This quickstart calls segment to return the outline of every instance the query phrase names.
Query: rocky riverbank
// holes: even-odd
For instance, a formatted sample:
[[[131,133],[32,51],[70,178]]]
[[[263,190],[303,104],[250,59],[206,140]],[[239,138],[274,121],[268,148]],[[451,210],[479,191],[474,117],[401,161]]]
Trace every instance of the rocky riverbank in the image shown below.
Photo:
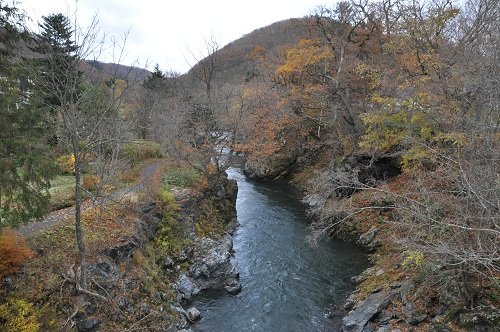
[[[186,187],[171,186],[159,194],[155,189],[145,194],[146,198],[126,207],[119,205],[90,209],[82,215],[86,231],[87,255],[86,274],[88,286],[84,293],[74,287],[75,274],[73,253],[74,227],[70,219],[64,221],[58,226],[28,238],[28,244],[34,251],[33,256],[21,270],[2,279],[0,290],[0,324],[7,324],[12,331],[25,330],[26,326],[31,326],[30,331],[46,331],[55,330],[89,332],[96,331],[121,331],[141,329],[148,330],[176,331],[187,329],[199,319],[199,311],[189,306],[196,295],[207,290],[222,289],[231,294],[237,294],[241,288],[238,271],[231,264],[232,248],[232,234],[237,226],[235,204],[237,189],[235,182],[223,179],[218,186]]]
[[[230,294],[237,294],[242,289],[239,280],[239,273],[232,263],[231,258],[233,254],[233,240],[232,235],[237,225],[235,205],[237,190],[236,184],[232,181],[225,179],[217,189],[204,193],[202,197],[193,197],[186,194],[176,196],[182,212],[184,222],[187,228],[194,229],[200,224],[200,218],[206,217],[198,208],[204,205],[202,201],[211,200],[210,206],[218,211],[212,211],[220,219],[216,221],[224,226],[218,233],[212,233],[208,236],[198,236],[195,231],[191,232],[192,240],[191,244],[184,247],[179,254],[163,257],[165,271],[173,281],[173,289],[175,293],[175,298],[170,308],[179,314],[176,328],[187,331],[191,325],[196,323],[201,317],[200,312],[194,307],[190,307],[195,296],[210,290],[223,290]]]
[[[278,170],[265,169],[263,179],[270,178],[265,174],[292,174],[292,181],[306,194],[304,202],[310,206],[310,213],[321,221],[310,229],[314,232],[331,235],[355,243],[371,255],[372,266],[351,281],[357,286],[345,303],[341,331],[350,332],[454,331],[492,331],[499,322],[500,315],[493,299],[486,297],[477,297],[478,302],[473,305],[463,300],[462,285],[451,283],[447,286],[433,289],[426,280],[421,255],[404,247],[398,240],[396,223],[391,222],[391,208],[383,208],[391,203],[384,201],[383,196],[371,195],[364,196],[360,188],[409,181],[401,177],[400,158],[396,155],[377,157],[360,154],[341,159],[333,165],[319,167],[314,164],[303,167],[290,159],[289,168],[286,172],[281,164]],[[363,210],[347,219],[343,212],[358,201],[376,208]],[[252,176],[259,178],[259,172],[251,172]],[[250,169],[260,169],[252,164]]]

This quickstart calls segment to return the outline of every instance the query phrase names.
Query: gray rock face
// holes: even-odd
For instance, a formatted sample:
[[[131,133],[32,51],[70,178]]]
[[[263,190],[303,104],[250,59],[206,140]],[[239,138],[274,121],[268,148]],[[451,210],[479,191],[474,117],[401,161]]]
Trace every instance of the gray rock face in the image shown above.
[[[121,244],[107,250],[105,252],[112,260],[118,264],[119,263],[123,262],[131,257],[137,248],[138,246],[138,241],[135,239],[129,239],[131,240],[126,240]]]
[[[167,256],[165,256],[163,260],[163,268],[167,270],[172,270],[175,265],[175,263],[171,257]]]
[[[368,321],[376,314],[387,307],[390,302],[393,295],[392,293],[379,292],[370,295],[367,299],[362,302],[343,319],[343,324],[342,331],[347,332],[362,332],[364,329]]]
[[[405,282],[401,287],[401,299],[403,303],[403,313],[405,317],[406,322],[411,325],[416,325],[425,320],[428,316],[426,313],[417,311],[414,307],[412,303],[407,299],[408,294],[410,293],[413,287],[412,283]]]
[[[234,295],[238,294],[241,290],[242,288],[241,284],[238,279],[235,278],[235,279],[229,281],[227,285],[225,287],[224,285],[224,290],[228,293]]]
[[[239,281],[239,273],[231,262],[232,246],[232,237],[228,235],[219,240],[207,238],[203,238],[196,244],[192,254],[192,264],[187,273],[181,275],[176,284],[177,294],[177,301],[185,305],[192,301],[192,297],[205,290],[214,289],[223,289],[230,294],[237,294],[241,289],[241,285]]]
[[[118,282],[122,276],[122,274],[118,266],[114,262],[107,259],[101,259],[100,261],[94,264],[86,266],[86,272],[88,277],[93,279],[102,287],[107,289],[111,289],[116,286]]]
[[[249,160],[245,163],[244,173],[250,178],[255,179],[277,179],[282,177],[286,175],[288,169],[294,162],[296,158],[295,156],[287,158],[283,156],[279,155],[275,155],[272,160],[261,160],[257,161]]]
[[[220,289],[228,286],[229,291],[234,292],[239,284],[239,273],[232,264],[230,259],[232,251],[232,240],[231,236],[226,236],[219,241],[207,238],[204,238],[195,246],[194,261],[187,274],[201,290],[214,289]]]

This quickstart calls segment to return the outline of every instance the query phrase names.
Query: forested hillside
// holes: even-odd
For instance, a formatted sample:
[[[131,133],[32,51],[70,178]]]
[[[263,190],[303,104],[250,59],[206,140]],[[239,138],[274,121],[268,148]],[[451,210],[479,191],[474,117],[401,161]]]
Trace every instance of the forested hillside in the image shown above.
[[[80,209],[86,198],[116,200],[112,193],[136,180],[147,158],[165,156],[168,170],[132,205],[120,205],[116,214],[135,221],[143,218],[140,213],[131,217],[131,206],[142,212],[157,208],[156,243],[133,255],[134,278],[149,282],[135,297],[152,295],[158,283],[167,294],[155,298],[175,300],[160,276],[173,277],[172,266],[158,268],[166,259],[152,249],[179,260],[179,270],[188,269],[186,261],[178,258],[197,237],[226,235],[229,191],[225,172],[237,158],[245,157],[245,175],[263,181],[288,180],[303,190],[311,218],[309,244],[333,235],[358,244],[370,252],[373,266],[356,280],[357,292],[350,297],[344,331],[414,331],[492,331],[500,322],[499,302],[500,178],[500,7],[497,0],[412,0],[348,1],[318,8],[304,18],[281,21],[252,32],[223,47],[214,38],[206,40],[204,54],[191,54],[196,64],[184,75],[156,67],[152,74],[133,67],[103,63],[91,57],[99,43],[94,30],[76,31],[85,38],[74,39],[72,22],[61,13],[42,18],[38,35],[25,30],[25,16],[16,8],[0,0],[0,76],[0,120],[0,229],[12,228],[40,219],[63,204],[75,205],[73,227],[76,246],[71,278],[66,273],[63,281],[74,284],[76,294],[96,299],[117,301],[116,294],[87,279],[99,255],[106,251],[104,233],[91,236],[90,262],[86,263],[85,230],[93,231]],[[33,261],[34,253],[6,230],[0,242],[0,277],[23,279],[23,264]],[[7,306],[0,303],[0,324],[10,324],[12,313],[24,306],[48,312],[46,296],[23,291],[23,302],[10,302],[8,291],[0,293]],[[143,318],[152,326],[158,326],[138,309],[109,327],[138,326]],[[53,305],[66,313],[68,323],[77,315],[83,303],[65,299]],[[54,183],[69,179],[72,196],[54,201]],[[375,300],[377,309],[358,321],[360,311]],[[189,187],[196,203],[187,204],[184,186]],[[57,291],[54,277],[44,274],[44,281]],[[192,212],[193,217],[181,216],[179,205]],[[69,302],[77,309],[73,316],[68,312]],[[51,326],[50,318],[34,326]]]
[[[311,240],[336,233],[348,237],[355,233],[366,233],[371,251],[382,245],[374,259],[379,269],[376,275],[368,275],[360,286],[363,291],[357,296],[364,299],[371,291],[412,276],[413,295],[398,301],[419,307],[418,313],[407,313],[406,322],[417,323],[408,316],[418,316],[430,326],[426,317],[443,314],[466,329],[481,321],[490,326],[497,324],[500,194],[498,179],[500,168],[499,113],[499,7],[496,1],[468,1],[462,4],[450,1],[418,2],[397,1],[367,2],[341,2],[334,8],[320,8],[307,19],[280,23],[278,27],[301,24],[303,29],[295,28],[297,38],[292,46],[284,29],[280,47],[259,38],[264,30],[256,31],[229,45],[248,48],[244,70],[230,77],[224,76],[224,68],[236,66],[224,60],[224,49],[210,48],[211,54],[192,69],[192,74],[207,87],[212,78],[211,102],[234,99],[223,108],[224,118],[226,129],[234,131],[232,148],[247,155],[246,172],[249,177],[272,179],[291,173],[298,184],[307,191],[312,214],[317,218],[311,227]],[[272,36],[277,27],[271,26],[265,29]]]

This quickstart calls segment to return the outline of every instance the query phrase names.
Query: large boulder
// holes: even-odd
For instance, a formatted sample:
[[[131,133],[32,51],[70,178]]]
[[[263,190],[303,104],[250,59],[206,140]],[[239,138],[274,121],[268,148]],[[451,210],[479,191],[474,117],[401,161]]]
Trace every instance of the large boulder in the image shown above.
[[[241,289],[241,285],[239,281],[239,273],[233,265],[231,261],[232,249],[232,238],[229,234],[217,240],[209,238],[202,238],[194,247],[191,257],[191,266],[187,272],[179,277],[176,283],[177,297],[177,301],[182,304],[186,305],[191,302],[193,297],[202,291],[222,289],[231,294],[237,294]]]
[[[357,241],[360,246],[364,248],[367,252],[371,253],[375,251],[379,247],[380,247],[382,243],[376,238],[377,233],[378,235],[379,229],[376,227],[372,227],[371,229],[361,235]]]

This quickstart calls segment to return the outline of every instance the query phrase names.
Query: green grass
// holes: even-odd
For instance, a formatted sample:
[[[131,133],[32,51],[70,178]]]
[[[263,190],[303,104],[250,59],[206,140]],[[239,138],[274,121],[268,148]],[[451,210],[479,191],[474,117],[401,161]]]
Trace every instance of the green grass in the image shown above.
[[[56,176],[52,181],[51,179],[51,190],[61,188],[69,187],[74,186],[75,176],[73,175],[58,175],[60,176]]]
[[[75,180],[75,176],[71,175],[58,175],[55,179],[51,181],[51,187],[49,191],[51,197],[50,200],[50,204],[51,210],[55,210],[74,205],[75,194],[74,192]]]
[[[198,182],[200,178],[199,174],[195,169],[189,168],[171,168],[167,169],[163,177],[163,183],[169,188],[174,187],[178,187],[187,188],[192,186]]]

